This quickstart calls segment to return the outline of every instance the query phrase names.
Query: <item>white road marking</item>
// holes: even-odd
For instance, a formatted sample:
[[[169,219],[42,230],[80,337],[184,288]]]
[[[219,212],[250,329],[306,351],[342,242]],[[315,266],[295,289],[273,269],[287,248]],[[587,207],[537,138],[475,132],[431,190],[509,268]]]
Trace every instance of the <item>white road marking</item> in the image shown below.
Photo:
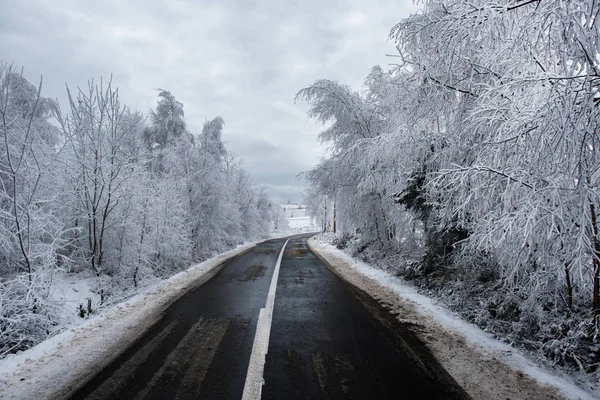
[[[262,387],[264,383],[263,372],[267,354],[270,334],[273,312],[276,289],[281,262],[285,248],[290,239],[288,239],[283,246],[279,255],[272,278],[267,299],[265,308],[260,309],[259,316],[248,369],[243,392],[242,400],[257,400],[261,398]]]

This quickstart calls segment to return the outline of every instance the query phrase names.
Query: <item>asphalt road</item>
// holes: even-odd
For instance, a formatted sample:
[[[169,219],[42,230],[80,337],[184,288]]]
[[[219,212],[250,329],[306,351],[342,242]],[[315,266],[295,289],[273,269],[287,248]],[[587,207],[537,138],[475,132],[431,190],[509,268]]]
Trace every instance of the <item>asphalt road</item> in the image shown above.
[[[400,323],[372,298],[338,278],[307,248],[306,241],[310,234],[291,238],[283,254],[277,285],[268,349],[264,371],[262,399],[467,399],[467,395],[434,359],[424,345],[414,336],[409,327]],[[273,239],[258,245],[250,251],[228,261],[217,275],[173,304],[160,321],[136,343],[74,394],[71,399],[239,399],[243,392],[260,309],[264,308],[278,255],[286,239]]]

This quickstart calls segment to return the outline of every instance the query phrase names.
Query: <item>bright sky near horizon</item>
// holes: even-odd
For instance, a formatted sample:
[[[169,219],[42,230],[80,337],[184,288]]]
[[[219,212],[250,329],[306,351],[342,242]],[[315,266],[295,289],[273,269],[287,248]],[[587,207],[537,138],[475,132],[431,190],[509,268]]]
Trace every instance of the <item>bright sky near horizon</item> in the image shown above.
[[[44,76],[43,96],[58,99],[65,109],[65,82],[71,87],[85,86],[90,78],[110,78],[120,89],[121,101],[132,108],[146,112],[157,104],[157,87],[169,90],[183,103],[188,129],[194,133],[200,133],[203,122],[216,116],[223,117],[226,124],[223,138],[228,149],[237,155],[258,184],[265,186],[274,199],[281,202],[301,200],[303,183],[295,179],[297,174],[310,169],[318,162],[325,149],[315,138],[322,127],[306,118],[307,104],[294,104],[295,93],[319,79],[326,78],[360,89],[362,80],[375,64],[386,68],[391,61],[386,55],[394,52],[394,45],[386,39],[392,26],[418,9],[412,0],[316,1],[242,1],[238,0],[166,1],[146,0],[142,1],[22,0],[5,0],[0,15],[0,60],[24,67],[24,75],[37,86],[40,74]]]

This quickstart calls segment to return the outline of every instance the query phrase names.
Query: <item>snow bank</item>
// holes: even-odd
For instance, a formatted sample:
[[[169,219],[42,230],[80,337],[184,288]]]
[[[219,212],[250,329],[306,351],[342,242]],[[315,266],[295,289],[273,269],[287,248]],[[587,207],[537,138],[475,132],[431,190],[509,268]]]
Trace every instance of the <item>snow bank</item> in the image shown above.
[[[225,261],[256,246],[255,242],[240,246],[201,263],[197,264],[182,272],[147,288],[137,295],[122,303],[117,304],[103,313],[86,321],[79,326],[61,333],[20,354],[9,356],[0,362],[0,399],[36,399],[68,397],[72,392],[107,365],[140,337],[157,321],[170,305],[188,291],[204,283],[217,273]]]
[[[561,398],[578,399],[594,399],[593,395],[576,386],[569,376],[558,376],[557,373],[536,365],[516,349],[495,339],[474,325],[466,322],[430,298],[426,297],[394,275],[356,260],[342,251],[313,237],[309,241],[309,247],[328,262],[335,273],[388,306],[403,322],[414,324],[416,333],[427,345],[438,360],[465,390],[475,399],[499,399],[514,398],[541,399]]]
[[[96,276],[88,269],[80,273],[58,273],[53,278],[50,296],[52,300],[62,305],[61,314],[59,318],[61,322],[60,326],[71,328],[82,324],[85,320],[79,316],[79,306],[82,305],[86,308],[88,299],[91,299],[94,309],[99,304],[101,300],[99,295],[92,290]]]

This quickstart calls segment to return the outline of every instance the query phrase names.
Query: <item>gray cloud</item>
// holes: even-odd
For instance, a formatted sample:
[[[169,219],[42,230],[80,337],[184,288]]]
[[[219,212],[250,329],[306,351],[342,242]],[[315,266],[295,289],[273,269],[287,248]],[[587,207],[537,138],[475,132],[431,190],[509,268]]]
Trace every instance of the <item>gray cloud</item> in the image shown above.
[[[122,101],[134,108],[144,111],[155,106],[157,87],[168,89],[183,103],[189,130],[200,133],[203,122],[220,114],[227,122],[224,137],[230,150],[237,154],[256,181],[264,186],[279,201],[300,200],[303,184],[294,177],[316,164],[325,149],[315,139],[321,127],[306,118],[307,105],[292,101],[298,90],[321,78],[334,79],[358,88],[373,64],[385,65],[391,61],[384,54],[394,52],[393,44],[386,43],[387,33],[395,23],[417,9],[411,0],[393,1],[245,1],[239,0],[107,1],[101,2],[70,0],[47,1],[25,0],[5,0],[0,18],[0,57],[5,61],[25,66],[25,76],[33,82],[44,74],[44,96],[58,98],[65,108],[64,82],[73,87],[87,85],[87,79],[113,76],[113,82],[121,88]]]

